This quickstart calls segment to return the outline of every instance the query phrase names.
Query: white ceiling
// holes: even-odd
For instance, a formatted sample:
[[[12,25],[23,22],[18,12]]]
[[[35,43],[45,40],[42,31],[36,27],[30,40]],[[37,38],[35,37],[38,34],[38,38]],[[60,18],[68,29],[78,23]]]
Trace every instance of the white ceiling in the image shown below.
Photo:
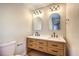
[[[49,3],[25,3],[24,5],[30,9],[31,10],[33,10],[39,8],[44,7],[49,5]]]
[[[16,6],[25,7],[29,9],[29,10],[33,10],[43,7],[47,6],[51,3],[12,3],[14,4],[10,3],[3,3],[5,4],[1,3],[0,6],[3,6],[1,7],[6,6]]]

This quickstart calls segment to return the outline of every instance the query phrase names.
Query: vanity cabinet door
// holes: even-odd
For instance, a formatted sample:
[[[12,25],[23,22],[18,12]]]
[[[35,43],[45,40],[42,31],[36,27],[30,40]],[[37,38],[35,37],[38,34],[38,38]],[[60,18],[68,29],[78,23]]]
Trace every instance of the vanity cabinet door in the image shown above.
[[[28,39],[27,42],[28,47],[31,48],[36,49],[37,47],[37,41],[34,39]]]

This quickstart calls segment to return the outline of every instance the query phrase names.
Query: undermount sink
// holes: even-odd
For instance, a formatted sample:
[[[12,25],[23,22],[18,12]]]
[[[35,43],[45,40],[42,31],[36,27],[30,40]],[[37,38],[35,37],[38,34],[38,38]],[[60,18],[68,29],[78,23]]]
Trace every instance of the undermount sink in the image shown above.
[[[43,39],[48,39],[50,37],[46,35],[36,36],[32,35],[34,36],[27,36],[31,38]]]
[[[34,36],[27,36],[30,38],[34,38],[44,40],[56,41],[61,42],[66,42],[64,38],[59,36],[60,37],[52,37],[48,35],[44,35],[36,36],[32,35]]]
[[[63,37],[53,38],[55,37],[50,37],[49,40],[51,40],[61,42],[66,42],[64,38]]]

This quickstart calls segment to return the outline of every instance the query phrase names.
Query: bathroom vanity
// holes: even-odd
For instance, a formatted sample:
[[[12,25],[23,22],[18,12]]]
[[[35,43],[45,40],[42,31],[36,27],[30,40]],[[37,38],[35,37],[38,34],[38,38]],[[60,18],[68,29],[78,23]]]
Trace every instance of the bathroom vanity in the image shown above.
[[[28,36],[27,39],[27,55],[30,50],[31,49],[32,49],[46,53],[50,54],[51,55],[61,56],[65,56],[66,54],[66,42],[62,37],[56,38],[49,37],[45,36],[47,37],[39,36]]]

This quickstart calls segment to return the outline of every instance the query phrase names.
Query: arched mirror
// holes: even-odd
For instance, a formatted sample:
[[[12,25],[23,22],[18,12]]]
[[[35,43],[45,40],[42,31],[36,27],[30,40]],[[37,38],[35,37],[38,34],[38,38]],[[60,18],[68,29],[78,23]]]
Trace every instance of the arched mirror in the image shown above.
[[[51,31],[52,30],[59,30],[60,28],[60,18],[61,18],[59,13],[54,13],[50,15],[50,19],[49,23]]]
[[[42,29],[43,24],[42,26],[43,23],[42,18],[39,17],[35,17],[37,18],[33,19],[33,27],[34,31],[41,31]]]

